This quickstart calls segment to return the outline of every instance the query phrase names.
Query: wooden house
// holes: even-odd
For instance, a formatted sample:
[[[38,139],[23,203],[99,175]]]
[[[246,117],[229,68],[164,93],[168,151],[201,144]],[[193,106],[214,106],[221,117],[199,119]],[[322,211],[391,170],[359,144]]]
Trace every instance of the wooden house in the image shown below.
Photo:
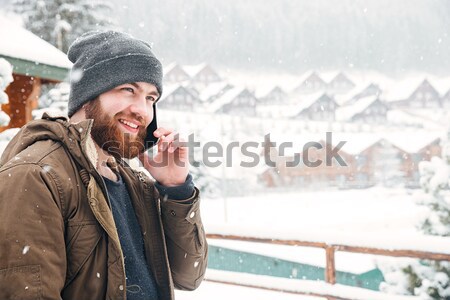
[[[371,96],[381,97],[379,96],[382,94],[382,90],[379,85],[378,85],[374,83],[371,83],[362,89],[357,90],[354,92],[346,99],[345,104],[346,105],[354,103],[360,99],[363,98]]]
[[[192,111],[196,110],[196,106],[199,106],[200,104],[197,97],[187,88],[179,84],[175,84],[170,86],[166,86],[162,95],[158,103],[158,108],[164,109],[177,110],[188,111]]]
[[[393,133],[386,135],[386,140],[395,147],[397,148],[400,153],[400,171],[403,175],[406,186],[416,188],[420,187],[420,175],[418,166],[421,161],[429,161],[434,156],[440,156],[442,151],[440,143],[441,142],[440,133],[425,131],[423,132]]]
[[[32,119],[32,110],[38,107],[38,101],[41,91],[41,86],[50,83],[57,83],[67,79],[69,71],[72,65],[65,54],[53,46],[27,30],[12,22],[2,19],[0,22],[0,38],[2,42],[0,45],[0,57],[6,59],[13,67],[13,75],[14,81],[7,87],[6,92],[9,98],[9,103],[3,104],[0,108],[9,115],[11,119],[8,125],[0,128],[0,132],[10,128],[21,127]]]
[[[354,102],[337,108],[336,113],[336,120],[340,121],[349,122],[355,122],[367,124],[369,123],[376,124],[384,123],[387,119],[388,106],[383,102],[376,96],[369,96],[367,97],[361,98]]]
[[[442,96],[441,101],[442,107],[445,109],[450,109],[450,89]]]
[[[186,82],[190,80],[190,78],[189,74],[185,71],[181,65],[175,62],[173,62],[163,68],[164,74],[163,79],[164,77],[164,83],[167,84],[180,84],[184,82]]]
[[[344,73],[340,72],[327,84],[327,92],[331,94],[339,94],[346,93],[353,89],[356,86],[354,82],[347,77]]]
[[[257,100],[253,93],[250,92],[247,88],[243,87],[235,87],[225,92],[221,97],[220,97],[210,104],[208,105],[207,110],[212,113],[219,113],[230,114],[240,116],[255,116],[256,112],[256,106]]]
[[[338,107],[338,105],[332,96],[331,96],[322,92],[310,95],[304,95],[299,97],[297,108],[292,117],[293,118],[301,120],[328,121],[335,121],[335,112]]]
[[[365,134],[367,135],[357,137],[343,134],[333,135],[331,141],[329,141],[321,135],[316,135],[306,134],[301,137],[294,137],[297,143],[294,147],[293,151],[279,155],[276,159],[276,167],[265,170],[261,177],[268,186],[294,186],[308,188],[313,188],[333,186],[344,188],[356,187],[360,188],[373,185],[373,179],[371,175],[371,166],[369,162],[369,157],[370,153],[365,151],[379,140],[378,136]],[[339,145],[342,141],[344,145],[338,153],[343,160],[344,164],[334,159],[327,163],[327,145],[332,148]],[[278,146],[283,141],[289,140],[287,138],[277,139]],[[312,143],[316,143],[311,147],[304,147]]]
[[[258,104],[265,105],[283,105],[288,104],[288,94],[279,86],[272,86],[274,87],[263,88],[265,89],[260,89],[256,91],[256,96],[258,99]]]
[[[320,187],[361,188],[379,185],[390,187],[401,186],[412,188],[418,188],[420,184],[420,176],[418,166],[421,161],[429,161],[432,156],[441,156],[441,150],[439,133],[424,131],[411,131],[409,132],[399,132],[385,133],[381,135],[372,133],[333,133],[331,141],[328,141],[319,135],[310,135],[306,134],[299,137],[291,137],[291,141],[296,139],[298,143],[291,152],[271,154],[271,160],[276,162],[275,166],[267,167],[264,172],[260,174],[260,179],[268,186],[274,187],[287,186],[294,186],[308,188]],[[333,147],[339,147],[341,142],[345,142],[339,149],[338,153],[345,163],[345,166],[333,158],[330,165],[326,165],[326,150],[327,144]],[[279,144],[286,141],[290,138],[273,136],[272,142]],[[316,146],[305,150],[304,145],[312,141],[317,141]],[[319,159],[322,163],[315,165],[308,163],[318,161]],[[308,150],[308,156],[305,161],[304,154]],[[291,165],[296,160],[297,164]]]
[[[410,108],[414,109],[419,108],[441,108],[441,97],[439,93],[433,85],[426,79],[417,84],[414,79],[407,79],[405,80],[394,84],[394,86],[390,88],[390,90],[387,95],[387,99],[391,108]]]
[[[219,81],[221,82],[215,82],[210,84],[200,91],[199,96],[199,100],[206,105],[213,103],[216,99],[220,98],[223,94],[233,88],[233,85],[230,84],[224,81]]]
[[[430,83],[426,78],[414,91],[407,100],[410,107],[433,108],[437,108],[441,107],[440,96],[438,92]]]
[[[294,94],[310,94],[315,93],[321,91],[325,91],[327,87],[327,83],[315,72],[313,72],[303,77],[305,78],[300,79],[300,84],[291,92]]]
[[[203,63],[198,65],[184,65],[183,68],[190,78],[190,84],[200,90],[208,86],[209,84],[222,81],[221,77],[219,75],[208,63]]]

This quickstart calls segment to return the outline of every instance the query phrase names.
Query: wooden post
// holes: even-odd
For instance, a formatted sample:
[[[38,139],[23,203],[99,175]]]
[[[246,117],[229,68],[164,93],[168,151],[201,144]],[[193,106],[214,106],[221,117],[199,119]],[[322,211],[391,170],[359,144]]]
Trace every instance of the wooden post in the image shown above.
[[[335,250],[333,246],[328,246],[325,248],[326,254],[326,270],[325,279],[327,283],[334,284],[336,283],[335,270]]]
[[[335,284],[336,282],[335,269],[335,248],[332,246],[328,246],[325,248],[326,254],[326,263],[325,278],[326,282],[330,284]],[[329,300],[336,300],[336,298],[335,297],[327,296],[326,299]]]
[[[20,128],[28,122],[32,120],[32,109],[37,108],[38,98],[40,94],[41,81],[40,78],[36,78],[24,75],[14,74],[14,81],[5,89],[9,97],[9,102],[2,105],[1,109],[10,116],[11,120],[8,126],[0,127],[0,132],[1,132],[9,128]]]

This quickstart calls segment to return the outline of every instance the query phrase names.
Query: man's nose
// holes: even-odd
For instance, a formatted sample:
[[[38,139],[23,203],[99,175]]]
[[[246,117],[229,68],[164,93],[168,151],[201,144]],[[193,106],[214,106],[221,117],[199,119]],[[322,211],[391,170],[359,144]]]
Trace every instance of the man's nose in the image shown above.
[[[150,112],[147,103],[146,97],[144,96],[140,96],[135,99],[134,100],[131,106],[131,112],[147,120]]]

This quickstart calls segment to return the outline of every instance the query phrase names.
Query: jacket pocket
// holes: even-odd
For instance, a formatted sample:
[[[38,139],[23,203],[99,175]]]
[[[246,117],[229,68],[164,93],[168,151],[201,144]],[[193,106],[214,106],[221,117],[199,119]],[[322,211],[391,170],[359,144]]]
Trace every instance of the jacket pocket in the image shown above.
[[[21,266],[0,270],[0,299],[21,299],[25,300],[34,299],[42,299],[42,289],[41,282],[40,265],[28,265],[26,266]]]
[[[66,246],[67,264],[66,287],[78,273],[94,250],[102,236],[100,228],[96,221],[84,221],[86,222],[72,223],[69,222],[66,233]]]

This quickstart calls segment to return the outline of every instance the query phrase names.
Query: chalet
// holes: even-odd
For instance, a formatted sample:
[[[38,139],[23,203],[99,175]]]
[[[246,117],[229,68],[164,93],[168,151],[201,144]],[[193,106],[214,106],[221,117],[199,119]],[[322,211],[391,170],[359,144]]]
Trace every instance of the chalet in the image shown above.
[[[395,86],[391,88],[387,95],[387,99],[390,103],[390,108],[437,108],[441,107],[441,100],[439,92],[431,84],[426,78],[419,84],[414,84],[414,80],[408,80],[395,84]]]
[[[255,116],[256,112],[256,106],[257,100],[253,93],[250,92],[247,88],[241,87],[235,87],[225,92],[222,96],[218,98],[208,106],[207,110],[212,113],[220,113],[237,115],[242,116]]]
[[[13,67],[13,75],[14,81],[9,85],[5,91],[9,99],[9,103],[1,104],[1,109],[8,114],[11,120],[8,125],[0,128],[0,133],[8,128],[21,127],[32,119],[32,110],[38,107],[38,101],[41,91],[41,86],[45,84],[61,82],[68,77],[68,73],[72,65],[65,54],[50,44],[23,28],[3,18],[0,21],[0,39],[2,42],[0,45],[0,57],[6,59]]]
[[[440,96],[438,92],[430,83],[426,78],[416,89],[408,99],[409,105],[413,107],[432,108],[437,108],[441,106],[440,100]]]
[[[202,89],[212,83],[219,82],[222,80],[218,73],[209,65],[207,63],[203,63],[198,65],[187,65],[183,66],[183,68],[190,78],[191,85]]]
[[[192,111],[196,110],[196,105],[200,105],[200,103],[195,95],[192,94],[189,89],[179,84],[174,84],[176,85],[166,86],[158,104],[158,108],[164,109],[177,110],[188,111]]]
[[[440,133],[427,131],[421,132],[413,131],[415,132],[403,133],[391,133],[386,135],[385,139],[396,148],[397,148],[400,153],[400,171],[404,177],[405,186],[415,188],[420,187],[420,175],[418,166],[421,161],[429,161],[434,156],[440,156],[442,151],[440,143],[441,141]]]
[[[286,92],[280,87],[278,86],[273,86],[275,87],[270,87],[262,89],[256,91],[256,96],[258,99],[258,103],[262,105],[283,105],[288,103],[288,96]]]
[[[345,162],[346,166],[338,163],[334,158],[330,165],[326,165],[326,146],[328,141],[323,138],[323,134],[306,134],[294,137],[279,136],[272,134],[271,139],[278,145],[283,142],[297,140],[292,150],[282,153],[271,153],[271,160],[276,162],[275,166],[267,167],[260,175],[260,179],[268,186],[299,186],[308,188],[315,187],[334,186],[342,188],[361,188],[380,184],[388,187],[397,186],[403,186],[413,188],[419,187],[420,179],[418,164],[422,161],[429,160],[434,156],[441,156],[440,132],[419,131],[385,133],[381,135],[372,133],[333,133],[330,145],[334,147],[345,141],[344,145],[340,147],[338,152]],[[308,165],[302,160],[304,151],[303,146],[309,141],[318,141],[321,147],[309,148],[308,153],[308,160],[313,162],[319,159],[323,162],[317,166]],[[287,162],[299,161],[294,165],[288,165]]]
[[[300,85],[295,88],[292,92],[294,94],[310,94],[315,93],[319,91],[325,91],[327,87],[327,83],[315,72],[310,73],[312,74],[306,75],[303,80],[302,78],[300,81]]]
[[[275,160],[277,165],[273,168],[268,168],[261,174],[261,178],[267,186],[278,186],[282,185],[291,186],[300,186],[308,188],[313,188],[329,186],[347,187],[365,187],[373,185],[373,180],[368,157],[370,153],[365,152],[372,145],[379,141],[379,137],[373,134],[360,134],[356,135],[337,134],[333,133],[332,140],[328,141],[324,138],[323,134],[305,134],[300,137],[286,137],[274,136],[273,141],[280,145],[282,142],[295,140],[292,151],[285,153],[281,153]],[[331,142],[331,147],[338,146],[340,142],[345,142],[339,153],[346,165],[342,165],[334,159],[331,160],[331,164],[327,165],[326,150],[327,142]],[[305,154],[303,147],[309,142],[316,142],[316,146],[309,148]],[[308,162],[315,162],[319,160],[323,162],[318,165],[312,167]],[[307,161],[303,158],[307,154]],[[296,164],[291,164],[294,162],[299,162]]]
[[[299,103],[296,111],[293,115],[292,118],[304,120],[325,121],[335,121],[335,112],[338,106],[333,97],[321,92],[312,95],[304,96],[299,97]]]
[[[174,84],[178,83],[178,84],[189,81],[190,79],[189,73],[188,75],[181,65],[175,62],[173,62],[163,68],[164,72],[164,76],[163,76],[165,85],[166,84]]]
[[[327,84],[327,92],[331,94],[339,94],[346,93],[353,89],[356,86],[354,82],[349,79],[344,73],[340,72]]]
[[[360,98],[356,102],[339,107],[336,111],[336,120],[341,121],[349,122],[370,123],[382,123],[387,120],[387,116],[388,106],[383,102],[376,96],[367,96],[369,97]]]
[[[450,88],[443,96],[441,99],[441,103],[443,108],[448,109],[450,109]]]
[[[217,99],[219,98],[226,92],[233,88],[233,86],[226,82],[223,81],[219,82],[211,83],[203,89],[201,91],[199,94],[199,100],[205,104],[205,105],[213,102]]]
[[[378,97],[382,94],[382,90],[379,85],[378,85],[374,83],[371,83],[362,89],[357,89],[356,87],[356,91],[349,94],[346,100],[345,105],[351,104],[354,103],[360,99],[363,98],[370,96],[374,96]]]

